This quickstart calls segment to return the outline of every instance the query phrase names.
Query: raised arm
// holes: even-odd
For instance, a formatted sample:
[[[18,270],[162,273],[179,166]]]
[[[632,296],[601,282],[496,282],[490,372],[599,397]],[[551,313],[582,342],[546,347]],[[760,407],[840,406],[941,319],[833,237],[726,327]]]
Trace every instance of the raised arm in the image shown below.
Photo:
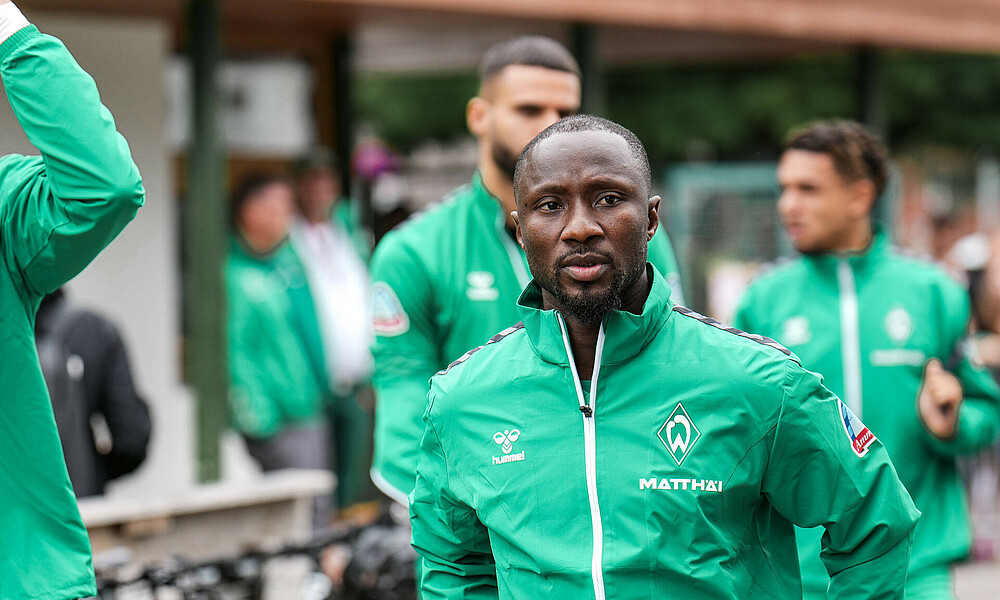
[[[0,74],[12,109],[31,143],[41,152],[40,158],[10,155],[0,158],[0,234],[7,243],[2,244],[3,257],[12,273],[19,276],[23,294],[39,296],[52,291],[76,275],[114,238],[135,215],[145,196],[141,180],[124,138],[117,132],[113,119],[101,102],[94,80],[84,72],[59,40],[42,34],[25,20],[10,2],[0,5],[0,31],[9,36],[0,45]]]

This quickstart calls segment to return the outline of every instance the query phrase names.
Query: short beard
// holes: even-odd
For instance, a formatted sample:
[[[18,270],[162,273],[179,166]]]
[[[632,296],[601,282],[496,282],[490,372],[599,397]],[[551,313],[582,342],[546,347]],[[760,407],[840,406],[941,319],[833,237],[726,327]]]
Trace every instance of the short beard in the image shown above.
[[[492,159],[496,166],[513,181],[517,161],[521,152],[515,153],[498,141],[494,140],[491,144],[491,153]]]
[[[566,318],[580,323],[589,324],[600,322],[609,314],[622,308],[622,294],[640,278],[645,269],[646,259],[628,265],[620,270],[611,257],[607,257],[612,275],[610,286],[601,294],[589,293],[576,296],[570,295],[562,284],[560,264],[569,256],[586,253],[585,249],[562,256],[552,270],[550,276],[543,280],[539,279],[539,285],[545,289],[558,301],[561,311]]]

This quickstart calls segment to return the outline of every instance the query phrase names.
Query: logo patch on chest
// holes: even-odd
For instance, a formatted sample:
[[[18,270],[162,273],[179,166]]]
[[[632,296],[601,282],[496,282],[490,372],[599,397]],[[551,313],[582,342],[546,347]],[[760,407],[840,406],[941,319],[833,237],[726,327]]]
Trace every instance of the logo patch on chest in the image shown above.
[[[513,443],[519,439],[522,433],[517,429],[510,430],[498,431],[493,435],[493,441],[499,446],[504,456],[492,456],[492,464],[495,465],[523,461],[525,454],[523,450],[517,453],[513,453]]]
[[[884,327],[887,334],[890,339],[897,344],[902,345],[908,341],[914,330],[914,323],[911,316],[902,305],[897,305],[888,311],[884,320]]]
[[[812,338],[809,319],[802,315],[791,317],[784,321],[780,341],[783,345],[788,346],[802,345],[809,342]]]
[[[695,425],[681,403],[678,404],[656,434],[679,467],[690,453],[691,449],[701,436],[700,430]]]
[[[499,290],[494,287],[495,278],[492,273],[485,271],[472,271],[467,274],[467,281],[468,287],[466,293],[469,300],[478,301],[494,301],[498,299],[499,295]]]

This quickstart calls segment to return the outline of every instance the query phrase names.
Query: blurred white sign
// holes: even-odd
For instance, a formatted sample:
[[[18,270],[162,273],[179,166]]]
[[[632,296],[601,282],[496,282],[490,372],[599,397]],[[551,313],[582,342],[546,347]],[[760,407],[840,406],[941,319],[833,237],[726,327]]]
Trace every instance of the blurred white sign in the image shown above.
[[[314,144],[315,126],[312,113],[312,74],[307,62],[293,59],[225,60],[220,69],[220,115],[225,142],[229,150],[240,154],[273,157],[294,157],[305,153]],[[165,76],[168,96],[167,140],[173,150],[182,151],[191,140],[191,66],[185,58],[173,57],[168,63]]]

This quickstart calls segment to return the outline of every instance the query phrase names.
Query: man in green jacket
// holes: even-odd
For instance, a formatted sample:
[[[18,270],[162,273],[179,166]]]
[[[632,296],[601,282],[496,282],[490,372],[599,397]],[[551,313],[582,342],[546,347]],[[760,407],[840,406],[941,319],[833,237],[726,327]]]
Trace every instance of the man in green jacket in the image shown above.
[[[10,155],[0,158],[0,383],[4,391],[0,395],[0,599],[64,600],[90,596],[96,593],[89,540],[78,511],[62,453],[53,414],[35,352],[33,323],[41,298],[78,274],[132,219],[145,198],[141,178],[124,139],[116,130],[111,115],[100,101],[94,81],[77,64],[62,43],[31,26],[12,3],[0,0],[0,75],[10,104],[29,141],[41,152],[40,158]]]
[[[439,204],[386,235],[375,251],[371,264],[376,342],[374,346],[376,406],[375,439],[372,479],[384,493],[403,504],[413,485],[429,377],[466,351],[485,342],[495,332],[518,321],[515,299],[530,279],[524,255],[515,240],[510,212],[514,210],[513,169],[518,156],[526,144],[544,128],[580,109],[579,67],[568,51],[552,39],[530,36],[499,43],[485,52],[480,65],[480,91],[467,106],[467,124],[478,141],[478,169],[470,184],[454,191]],[[651,243],[650,259],[679,291],[678,269],[665,231]]]
[[[952,599],[950,566],[968,553],[971,528],[954,456],[989,446],[1000,429],[1000,392],[986,371],[972,365],[961,350],[970,312],[966,291],[938,267],[892,249],[886,235],[872,223],[872,209],[885,187],[888,170],[888,153],[876,137],[855,122],[828,122],[811,125],[792,137],[780,161],[777,178],[783,190],[777,207],[788,235],[801,256],[760,276],[748,289],[734,320],[738,328],[775,338],[795,352],[807,368],[823,373],[825,384],[859,414],[883,442],[922,517],[915,530],[906,598]],[[798,532],[806,598],[827,598],[828,580],[820,562],[820,530]]]
[[[662,274],[647,262],[646,246],[657,230],[659,197],[650,197],[649,167],[643,146],[631,132],[601,118],[582,116],[561,121],[541,133],[522,153],[516,175],[518,235],[535,278],[517,302],[522,320],[432,378],[416,484],[410,502],[413,544],[422,557],[421,598],[772,598],[798,596],[800,583],[792,524],[826,527],[823,559],[836,584],[835,598],[901,598],[911,530],[918,516],[883,447],[854,415],[786,350],[772,340],[734,330],[673,303]]]
[[[276,177],[251,175],[242,182],[234,195],[233,211],[236,228],[225,269],[228,300],[228,328],[230,379],[229,397],[233,425],[244,437],[248,451],[264,471],[288,468],[329,469],[329,435],[325,409],[332,396],[317,313],[304,266],[288,239],[293,220],[294,192],[289,182]],[[330,497],[318,496],[314,504],[313,526],[323,528],[329,517]]]

